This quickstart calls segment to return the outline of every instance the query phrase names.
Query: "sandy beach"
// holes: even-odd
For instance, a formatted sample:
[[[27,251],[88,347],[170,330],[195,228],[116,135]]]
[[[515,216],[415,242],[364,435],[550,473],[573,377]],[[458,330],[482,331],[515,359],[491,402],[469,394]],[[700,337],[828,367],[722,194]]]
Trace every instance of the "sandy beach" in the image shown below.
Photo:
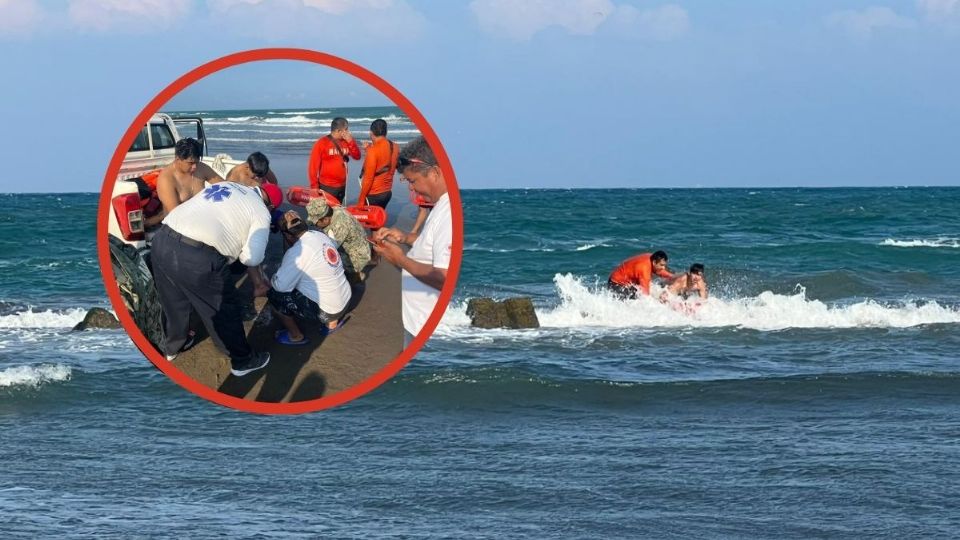
[[[200,325],[192,325],[204,337],[196,346],[178,356],[174,364],[192,378],[211,388],[236,397],[266,402],[293,402],[322,398],[350,388],[376,373],[402,350],[403,335],[400,298],[400,271],[388,262],[367,268],[368,277],[363,283],[354,286],[348,322],[337,332],[327,337],[321,336],[317,326],[301,325],[310,341],[308,345],[298,347],[282,346],[273,341],[274,332],[282,326],[271,313],[264,298],[258,298],[248,309],[245,325],[250,343],[258,351],[266,350],[272,354],[270,364],[263,370],[241,377],[231,376],[229,359],[217,350]],[[394,195],[389,208],[388,225],[409,228],[417,208],[409,202],[406,184],[396,181],[394,185]],[[283,255],[282,242],[278,235],[272,235],[267,251],[265,266],[268,276],[274,273]],[[252,292],[245,275],[241,275],[238,284],[242,298],[251,298]],[[348,202],[356,195],[348,193]],[[305,215],[303,208],[293,207]]]

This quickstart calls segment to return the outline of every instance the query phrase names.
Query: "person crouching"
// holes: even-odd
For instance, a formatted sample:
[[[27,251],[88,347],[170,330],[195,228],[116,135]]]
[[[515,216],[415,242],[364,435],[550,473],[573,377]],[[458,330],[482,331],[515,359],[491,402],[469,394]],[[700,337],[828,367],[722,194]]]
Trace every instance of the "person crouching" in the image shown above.
[[[267,292],[268,302],[286,329],[276,332],[276,342],[285,345],[302,345],[309,342],[298,324],[298,319],[306,321],[318,321],[322,324],[321,331],[325,336],[339,329],[351,298],[351,288],[345,276],[342,260],[335,245],[327,235],[322,232],[308,229],[307,225],[296,212],[290,211],[284,215],[279,228],[290,248],[285,252],[279,268],[271,280],[271,290]]]

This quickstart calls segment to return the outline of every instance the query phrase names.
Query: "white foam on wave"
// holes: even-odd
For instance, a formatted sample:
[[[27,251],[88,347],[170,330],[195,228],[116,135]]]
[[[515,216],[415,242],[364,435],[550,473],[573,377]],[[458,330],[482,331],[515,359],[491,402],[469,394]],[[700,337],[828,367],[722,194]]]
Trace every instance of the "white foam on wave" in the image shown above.
[[[290,116],[299,115],[322,114],[328,114],[331,112],[327,110],[314,110],[310,111],[300,111],[280,112],[276,112],[272,111],[267,114],[280,115],[285,115]]]
[[[554,329],[582,329],[595,330],[605,328],[735,327],[765,331],[781,330],[791,328],[903,328],[927,324],[960,323],[960,308],[944,306],[934,302],[913,302],[883,303],[872,300],[843,305],[832,305],[806,297],[805,291],[798,287],[798,292],[789,296],[767,291],[753,297],[728,299],[712,297],[704,301],[690,300],[684,304],[676,301],[666,306],[657,300],[659,290],[655,287],[651,296],[623,302],[598,285],[589,286],[581,279],[568,274],[556,274],[554,280],[560,299],[559,305],[551,309],[538,309],[537,314],[543,331]],[[448,309],[438,330],[439,335],[463,336],[474,332],[465,311],[465,303]],[[687,311],[695,303],[701,304],[693,313]]]
[[[23,386],[31,386],[35,387],[47,382],[60,382],[69,380],[73,371],[69,366],[61,364],[42,364],[40,365],[28,365],[16,366],[0,370],[0,387]]]
[[[889,246],[907,248],[911,247],[956,248],[960,248],[960,239],[954,238],[941,237],[936,239],[928,240],[921,239],[907,240],[886,239],[878,245],[885,246]]]
[[[598,247],[610,247],[609,245],[602,242],[595,244],[590,243],[577,247],[574,251],[584,251]]]
[[[208,137],[207,141],[228,142],[245,142],[268,143],[312,143],[316,141],[316,138],[294,138],[290,139],[284,138],[279,139],[275,138],[233,138],[229,137],[225,138],[215,137]]]
[[[82,308],[74,308],[65,310],[51,310],[37,311],[31,310],[0,316],[0,328],[71,328],[83,320],[87,310]]]
[[[244,116],[242,117],[227,117],[228,122],[246,122],[258,117],[252,116]]]

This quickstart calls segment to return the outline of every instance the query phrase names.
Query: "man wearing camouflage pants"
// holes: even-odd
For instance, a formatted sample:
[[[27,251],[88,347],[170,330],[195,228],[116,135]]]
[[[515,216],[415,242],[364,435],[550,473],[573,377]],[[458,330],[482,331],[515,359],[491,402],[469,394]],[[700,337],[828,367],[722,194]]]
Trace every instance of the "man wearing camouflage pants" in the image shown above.
[[[313,200],[307,205],[308,221],[314,224],[330,237],[338,247],[342,259],[345,272],[349,281],[355,284],[366,279],[363,270],[371,261],[371,251],[364,228],[359,222],[342,207],[331,207],[324,198],[320,197]]]

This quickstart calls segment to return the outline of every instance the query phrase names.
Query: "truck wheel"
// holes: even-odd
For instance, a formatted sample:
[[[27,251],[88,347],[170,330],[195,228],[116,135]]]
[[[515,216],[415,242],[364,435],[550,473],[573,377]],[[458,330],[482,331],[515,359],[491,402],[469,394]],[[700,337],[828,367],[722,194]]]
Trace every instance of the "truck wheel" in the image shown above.
[[[128,311],[140,330],[155,348],[160,351],[159,346],[163,340],[162,310],[149,267],[145,258],[147,252],[142,252],[110,235],[110,245],[111,261],[121,296]]]

